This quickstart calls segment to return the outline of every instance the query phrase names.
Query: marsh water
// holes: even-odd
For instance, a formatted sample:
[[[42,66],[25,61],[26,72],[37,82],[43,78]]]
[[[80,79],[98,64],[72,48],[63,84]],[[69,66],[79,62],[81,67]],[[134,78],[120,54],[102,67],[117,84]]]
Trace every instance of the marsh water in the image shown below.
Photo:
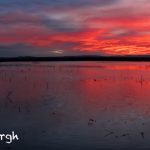
[[[11,144],[5,144],[5,141],[0,141],[0,146],[7,149],[14,149],[18,148],[25,149],[29,148],[36,149],[67,149],[71,150],[82,149],[93,149],[108,148],[112,149],[145,148],[150,148],[150,63],[144,62],[43,62],[35,63],[16,62],[12,63],[0,63],[0,133],[9,133],[13,131],[19,135],[19,141],[15,141]]]

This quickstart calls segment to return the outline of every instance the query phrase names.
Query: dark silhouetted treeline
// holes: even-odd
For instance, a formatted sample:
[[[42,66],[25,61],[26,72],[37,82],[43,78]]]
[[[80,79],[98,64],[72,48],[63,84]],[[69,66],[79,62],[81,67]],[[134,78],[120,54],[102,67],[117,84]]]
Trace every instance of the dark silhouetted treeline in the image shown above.
[[[16,62],[23,61],[21,62],[32,61],[34,62],[39,61],[150,61],[150,56],[142,56],[144,55],[140,56],[94,56],[86,55],[88,56],[81,55],[83,56],[70,56],[54,57],[32,57],[28,56],[22,57],[0,57],[0,62]]]

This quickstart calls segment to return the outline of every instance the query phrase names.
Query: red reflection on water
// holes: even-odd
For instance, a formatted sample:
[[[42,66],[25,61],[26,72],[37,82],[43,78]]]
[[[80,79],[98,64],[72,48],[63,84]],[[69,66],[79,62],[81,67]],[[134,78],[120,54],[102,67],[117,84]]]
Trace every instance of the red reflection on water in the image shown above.
[[[130,65],[124,66],[120,65],[116,65],[114,66],[106,66],[107,69],[120,70],[149,70],[150,68],[150,66],[142,66]]]
[[[150,73],[148,63],[147,65],[143,64],[136,65],[132,64],[130,65],[127,63],[121,63],[120,65],[116,64],[107,64],[102,68],[93,68],[95,69],[88,68],[80,70],[80,75],[86,77],[79,85],[79,87],[82,92],[83,98],[86,105],[89,105],[90,108],[93,107],[93,109],[97,109],[106,111],[107,110],[110,112],[115,112],[117,111],[118,113],[123,112],[133,111],[134,112],[146,115],[150,115],[149,113],[150,107]]]
[[[82,63],[84,62],[78,64],[78,66],[71,64],[71,67],[68,67],[69,64],[55,64],[55,67],[44,66],[42,67],[38,64],[31,67],[14,67],[10,69],[9,67],[5,67],[1,68],[0,81],[0,96],[1,100],[7,101],[11,100],[17,103],[21,100],[23,104],[27,102],[33,103],[37,103],[39,101],[61,101],[68,100],[73,102],[71,103],[76,103],[77,100],[79,106],[88,110],[98,111],[100,110],[112,112],[126,112],[134,111],[138,113],[145,114],[149,114],[150,106],[150,76],[149,63],[122,63],[118,62],[114,63]],[[78,67],[81,65],[83,67]]]

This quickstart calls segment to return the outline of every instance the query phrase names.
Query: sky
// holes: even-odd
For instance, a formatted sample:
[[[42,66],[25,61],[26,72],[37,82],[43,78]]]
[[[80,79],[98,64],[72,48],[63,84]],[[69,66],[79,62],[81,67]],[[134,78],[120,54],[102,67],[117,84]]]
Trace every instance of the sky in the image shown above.
[[[145,55],[149,55],[150,53],[150,0],[0,0],[0,57],[15,56],[53,56],[76,55]]]

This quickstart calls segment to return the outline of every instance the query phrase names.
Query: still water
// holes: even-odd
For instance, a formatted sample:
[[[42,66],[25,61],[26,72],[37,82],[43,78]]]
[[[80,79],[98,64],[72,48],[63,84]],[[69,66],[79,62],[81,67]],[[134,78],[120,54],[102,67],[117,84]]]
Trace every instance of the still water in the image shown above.
[[[0,141],[0,146],[4,149],[41,149],[64,149],[75,150],[81,149],[90,150],[106,148],[115,149],[150,148],[150,63],[138,62],[62,62],[30,63],[0,63],[0,133],[7,133],[14,131],[17,133],[20,139],[8,145],[4,141]]]

